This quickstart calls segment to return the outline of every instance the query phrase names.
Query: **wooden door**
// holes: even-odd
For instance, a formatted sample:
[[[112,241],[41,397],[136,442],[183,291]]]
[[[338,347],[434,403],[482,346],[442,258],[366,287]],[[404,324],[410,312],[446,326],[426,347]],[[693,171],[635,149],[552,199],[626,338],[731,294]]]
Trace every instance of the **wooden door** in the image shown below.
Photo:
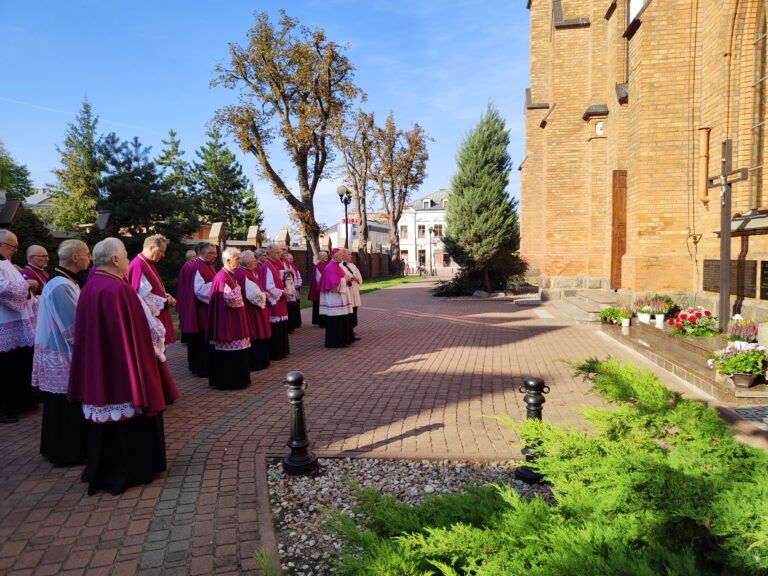
[[[626,170],[613,170],[612,193],[612,235],[611,258],[611,270],[610,287],[613,289],[621,288],[621,280],[622,272],[621,265],[622,257],[626,251],[626,205],[627,183],[627,174]]]

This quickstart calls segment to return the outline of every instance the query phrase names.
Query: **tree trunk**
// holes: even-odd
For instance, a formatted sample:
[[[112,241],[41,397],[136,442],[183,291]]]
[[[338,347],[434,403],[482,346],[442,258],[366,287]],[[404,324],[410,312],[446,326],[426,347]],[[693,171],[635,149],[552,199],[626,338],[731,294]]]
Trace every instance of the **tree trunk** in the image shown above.
[[[491,283],[490,278],[488,267],[486,266],[484,269],[484,280],[485,288],[486,292],[491,293],[492,291]]]
[[[358,253],[358,266],[362,275],[364,279],[370,278],[369,267],[369,254],[367,248],[367,243],[360,246]]]

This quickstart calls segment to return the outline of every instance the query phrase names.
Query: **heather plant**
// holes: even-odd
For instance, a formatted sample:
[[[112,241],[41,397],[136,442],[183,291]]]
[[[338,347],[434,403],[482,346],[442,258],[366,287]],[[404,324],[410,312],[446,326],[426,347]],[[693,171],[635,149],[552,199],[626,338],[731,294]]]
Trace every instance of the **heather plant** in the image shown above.
[[[670,304],[664,300],[650,299],[648,305],[651,314],[666,314],[669,310]]]
[[[535,576],[672,575],[683,576],[727,574],[752,575],[768,574],[768,455],[735,442],[731,431],[714,410],[666,390],[652,374],[621,363],[590,358],[576,367],[579,374],[592,381],[597,392],[616,405],[612,408],[583,410],[592,430],[588,432],[564,429],[534,420],[508,422],[526,444],[538,446],[536,466],[550,484],[555,503],[522,497],[508,484],[473,489],[462,495],[429,497],[422,506],[410,508],[372,490],[361,494],[358,521],[336,515],[334,527],[344,535],[345,546],[336,570],[337,574],[470,575],[529,574]]]
[[[651,307],[651,300],[647,298],[637,298],[633,304],[633,308],[636,313],[644,313],[649,314],[653,313]]]
[[[758,323],[748,320],[743,319],[742,317],[737,315],[728,323],[727,337],[729,341],[757,342],[758,338],[759,327]]]

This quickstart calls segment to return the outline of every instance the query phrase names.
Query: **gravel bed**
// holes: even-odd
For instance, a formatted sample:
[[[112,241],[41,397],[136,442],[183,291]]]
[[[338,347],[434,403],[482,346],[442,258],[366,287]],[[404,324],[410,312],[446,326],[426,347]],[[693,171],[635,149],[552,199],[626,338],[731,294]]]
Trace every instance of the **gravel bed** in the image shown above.
[[[280,460],[271,462],[267,470],[269,493],[282,570],[285,576],[318,576],[333,574],[332,563],[341,548],[341,542],[335,533],[324,530],[322,508],[333,508],[355,518],[352,508],[355,504],[354,489],[349,484],[353,481],[364,487],[373,487],[383,494],[388,494],[407,504],[418,504],[427,495],[461,491],[467,484],[485,484],[503,481],[513,486],[523,495],[551,497],[547,487],[527,485],[514,478],[515,462],[489,463],[476,463],[391,460],[352,458],[320,458],[320,470],[316,475],[292,477],[284,474]]]

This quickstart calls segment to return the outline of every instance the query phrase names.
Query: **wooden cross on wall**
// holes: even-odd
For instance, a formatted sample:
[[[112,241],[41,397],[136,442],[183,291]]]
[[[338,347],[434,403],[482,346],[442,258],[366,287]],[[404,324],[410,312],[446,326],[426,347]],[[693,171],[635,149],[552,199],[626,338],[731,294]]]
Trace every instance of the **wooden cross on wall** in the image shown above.
[[[708,179],[708,188],[720,187],[721,204],[720,239],[720,275],[718,316],[721,332],[727,328],[728,321],[731,317],[730,304],[731,262],[731,188],[734,183],[748,180],[748,170],[745,168],[732,170],[732,139],[724,139],[722,145],[721,174]]]

